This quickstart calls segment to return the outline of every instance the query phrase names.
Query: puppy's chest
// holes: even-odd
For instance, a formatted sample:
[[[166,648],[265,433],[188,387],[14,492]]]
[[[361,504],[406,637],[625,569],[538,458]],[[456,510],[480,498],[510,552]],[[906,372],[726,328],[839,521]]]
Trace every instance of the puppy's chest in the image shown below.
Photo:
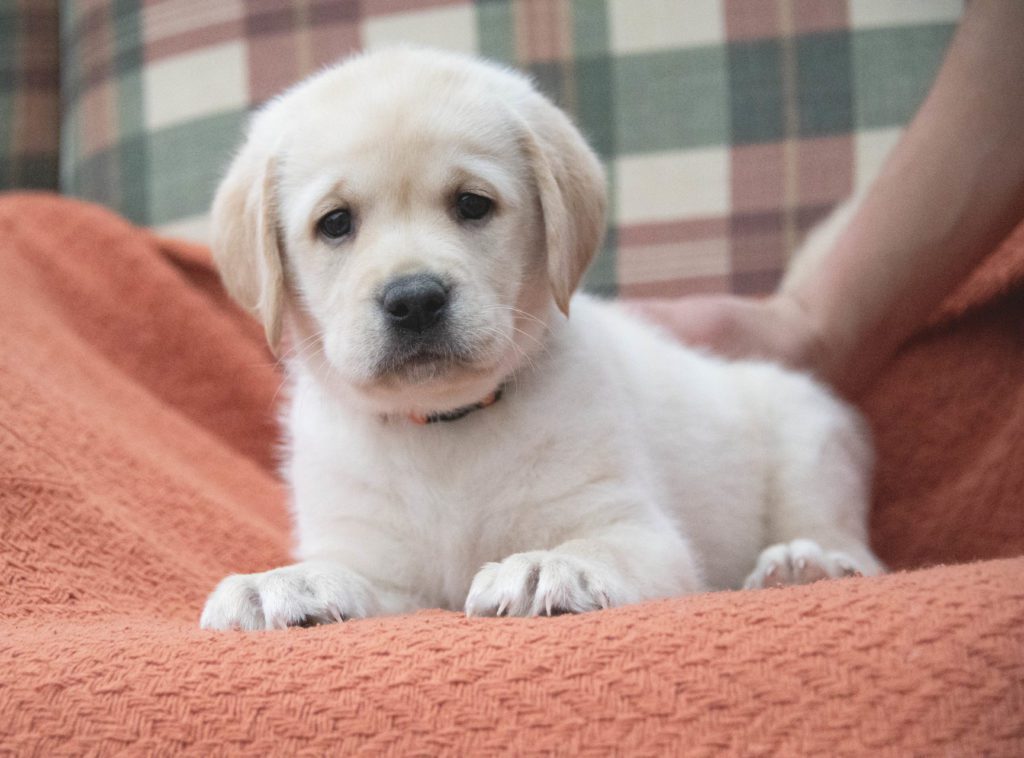
[[[594,481],[606,481],[622,464],[607,443],[566,434],[554,425],[520,422],[510,404],[493,415],[419,427],[414,425],[340,431],[337,427],[331,435],[298,433],[293,437],[291,474],[300,555],[339,550],[349,556],[358,553],[369,571],[383,572],[390,582],[414,591],[424,604],[460,608],[473,577],[485,562],[502,560],[514,552],[549,548],[578,535],[595,512],[587,490]]]
[[[503,527],[538,520],[544,512],[543,503],[555,500],[572,490],[575,481],[586,475],[561,448],[557,441],[540,435],[530,437],[508,433],[495,435],[468,433],[463,437],[456,428],[428,439],[411,441],[402,451],[392,451],[387,480],[382,487],[415,518],[422,519],[425,529],[430,523],[445,531],[448,524],[462,525],[475,534],[504,533]]]
[[[402,441],[377,450],[385,464],[379,471],[378,491],[386,494],[392,506],[407,516],[410,527],[458,561],[466,560],[478,567],[480,561],[499,560],[512,552],[543,547],[579,526],[575,505],[588,480],[609,470],[608,462],[595,459],[594,447],[578,447],[550,432],[456,422],[439,429],[413,429],[401,435]]]

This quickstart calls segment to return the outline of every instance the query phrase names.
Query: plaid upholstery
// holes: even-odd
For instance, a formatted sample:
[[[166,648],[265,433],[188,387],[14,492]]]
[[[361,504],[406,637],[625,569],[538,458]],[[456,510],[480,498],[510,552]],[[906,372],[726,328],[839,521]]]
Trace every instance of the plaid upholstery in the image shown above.
[[[0,5],[0,188],[19,187],[38,189],[58,189],[59,72],[58,33],[58,0],[4,0]]]
[[[476,0],[65,0],[62,9],[62,84],[65,104],[61,149],[61,187],[67,192],[108,204],[132,220],[184,236],[203,239],[211,193],[239,138],[248,109],[310,72],[356,49],[405,40],[473,52],[523,68],[574,117],[607,163],[613,211],[607,245],[587,277],[590,290],[638,296],[708,291],[766,292],[776,284],[787,257],[807,228],[872,175],[926,93],[962,8],[959,1],[935,0]]]

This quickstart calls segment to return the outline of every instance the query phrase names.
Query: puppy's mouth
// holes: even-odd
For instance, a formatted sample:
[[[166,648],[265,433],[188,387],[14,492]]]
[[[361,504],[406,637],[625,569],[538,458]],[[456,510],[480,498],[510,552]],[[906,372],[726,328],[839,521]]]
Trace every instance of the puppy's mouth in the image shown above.
[[[473,368],[473,361],[470,355],[458,346],[443,344],[423,343],[392,346],[379,360],[374,372],[377,379],[384,382],[420,383],[432,380],[444,378],[457,371]]]

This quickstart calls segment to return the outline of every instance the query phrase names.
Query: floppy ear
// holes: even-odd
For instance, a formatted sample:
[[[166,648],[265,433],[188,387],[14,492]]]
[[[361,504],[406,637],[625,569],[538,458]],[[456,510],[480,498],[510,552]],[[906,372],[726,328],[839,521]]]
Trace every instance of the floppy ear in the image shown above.
[[[275,191],[274,160],[251,139],[232,163],[215,196],[212,213],[214,259],[228,293],[241,305],[261,320],[269,346],[276,356],[280,344],[283,292],[283,272],[278,239]]]
[[[600,163],[579,132],[566,115],[549,102],[538,96],[527,116],[527,152],[539,194],[544,220],[548,276],[555,301],[561,311],[568,315],[569,301],[602,241],[605,229],[606,199],[604,173]]]

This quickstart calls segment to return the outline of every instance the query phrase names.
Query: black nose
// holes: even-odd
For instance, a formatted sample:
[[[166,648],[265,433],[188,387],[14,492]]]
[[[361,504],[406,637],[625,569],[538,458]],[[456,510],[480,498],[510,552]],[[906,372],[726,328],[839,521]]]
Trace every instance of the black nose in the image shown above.
[[[395,328],[413,332],[422,333],[439,321],[448,303],[448,288],[436,277],[425,274],[416,274],[395,279],[387,285],[381,296],[381,306],[387,319]]]

